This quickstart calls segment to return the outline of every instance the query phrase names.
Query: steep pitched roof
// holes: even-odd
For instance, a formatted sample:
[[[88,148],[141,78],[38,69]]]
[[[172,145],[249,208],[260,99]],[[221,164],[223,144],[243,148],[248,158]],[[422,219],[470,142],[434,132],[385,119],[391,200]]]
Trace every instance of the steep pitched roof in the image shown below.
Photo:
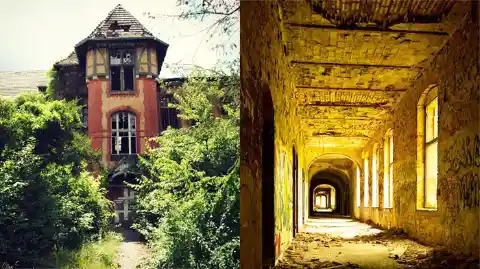
[[[121,5],[119,4],[110,11],[105,19],[101,21],[98,25],[85,39],[80,42],[81,43],[88,39],[95,38],[112,38],[112,39],[120,37],[154,37],[152,33],[144,26],[129,12]],[[79,64],[79,60],[76,53],[72,52],[69,56],[57,62],[55,65],[66,66]]]
[[[28,71],[14,72],[10,71],[4,72],[0,72],[0,96],[7,97],[15,97],[21,94],[26,92],[37,91],[39,86],[47,86],[48,83],[47,70],[38,70],[34,71]]]
[[[123,36],[148,36],[153,37],[153,34],[149,31],[134,17],[125,9],[119,3],[114,9],[110,11],[105,19],[101,22],[87,38],[106,37],[110,36],[107,34],[110,30],[114,35]]]
[[[77,65],[79,63],[78,58],[76,54],[76,52],[71,52],[70,55],[63,59],[55,63],[55,65],[64,65],[62,66],[71,65]]]

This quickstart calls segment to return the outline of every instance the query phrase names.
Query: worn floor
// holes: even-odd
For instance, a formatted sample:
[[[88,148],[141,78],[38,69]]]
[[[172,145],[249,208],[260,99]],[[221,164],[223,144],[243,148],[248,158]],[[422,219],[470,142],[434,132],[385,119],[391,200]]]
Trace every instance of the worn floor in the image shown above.
[[[119,231],[124,235],[124,240],[120,246],[119,251],[117,257],[117,262],[119,265],[118,269],[132,269],[136,268],[137,264],[146,253],[146,247],[142,241],[139,233],[134,231],[130,229],[120,228]]]
[[[317,219],[309,219],[306,224],[283,255],[275,269],[304,268],[312,269],[323,268],[370,268],[374,269],[403,268],[447,268],[474,269],[480,268],[478,261],[472,258],[451,255],[444,250],[436,249],[422,245],[409,239],[399,230],[383,230],[346,218],[321,218]]]

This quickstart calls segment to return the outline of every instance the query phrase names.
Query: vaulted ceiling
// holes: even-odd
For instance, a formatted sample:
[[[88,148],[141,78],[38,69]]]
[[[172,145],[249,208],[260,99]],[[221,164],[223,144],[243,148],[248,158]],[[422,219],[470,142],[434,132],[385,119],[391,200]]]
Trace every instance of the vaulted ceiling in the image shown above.
[[[364,147],[367,141],[391,115],[398,102],[444,45],[464,14],[465,8],[451,4],[455,1],[395,0],[386,0],[352,1],[342,0],[334,1],[306,0],[304,1],[282,1],[282,9],[284,24],[284,36],[287,43],[285,49],[289,58],[294,76],[296,105],[302,131],[307,139],[307,146]],[[423,23],[412,23],[415,19]]]

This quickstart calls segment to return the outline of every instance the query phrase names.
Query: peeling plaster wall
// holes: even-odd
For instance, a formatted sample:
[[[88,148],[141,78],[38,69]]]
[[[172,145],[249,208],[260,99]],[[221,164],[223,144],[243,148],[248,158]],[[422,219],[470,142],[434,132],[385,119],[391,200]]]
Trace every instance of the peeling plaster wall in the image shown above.
[[[363,198],[361,208],[355,210],[355,216],[365,221],[369,219],[385,227],[393,226],[402,228],[420,241],[429,244],[440,244],[448,247],[452,250],[478,256],[480,252],[480,229],[478,224],[480,220],[480,135],[479,116],[480,110],[479,19],[471,16],[474,12],[465,18],[463,26],[456,31],[431,64],[422,74],[401,100],[394,113],[392,120],[382,127],[368,144],[366,149],[371,157],[373,144],[378,142],[380,150],[379,180],[380,204],[379,209],[363,208]],[[417,103],[422,93],[432,84],[438,85],[439,110],[438,174],[438,211],[416,210],[417,190],[417,176],[416,171],[417,145],[416,141],[417,129]],[[393,126],[394,152],[394,200],[393,209],[383,209],[383,139],[386,130]],[[363,174],[361,184],[363,187]]]
[[[286,249],[293,238],[293,232],[292,228],[293,220],[293,180],[292,176],[293,166],[293,157],[287,147],[280,146],[280,141],[276,141],[275,164],[275,200],[274,204],[275,212],[275,249],[276,257],[280,256],[284,249]]]
[[[292,148],[295,142],[301,145],[297,140],[298,130],[294,129],[295,113],[293,99],[293,86],[290,75],[286,52],[282,34],[282,16],[277,1],[244,1],[241,6],[241,79],[242,83],[241,96],[241,203],[241,268],[261,268],[262,260],[262,221],[261,183],[262,179],[262,154],[275,154],[275,197],[274,201],[275,217],[275,245],[275,260],[279,257],[292,239],[293,212],[292,189]],[[263,94],[271,92],[275,111],[275,150],[271,153],[262,153],[263,137]],[[299,151],[299,161],[303,163]]]

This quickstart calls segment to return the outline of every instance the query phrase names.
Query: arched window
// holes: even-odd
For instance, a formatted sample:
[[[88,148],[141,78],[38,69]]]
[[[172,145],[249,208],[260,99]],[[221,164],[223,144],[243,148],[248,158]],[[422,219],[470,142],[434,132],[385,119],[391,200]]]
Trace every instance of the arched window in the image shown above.
[[[437,187],[438,153],[438,97],[438,88],[435,86],[431,86],[421,96],[417,106],[417,208],[432,209],[437,209]]]
[[[130,112],[124,111],[120,111],[112,114],[111,119],[111,151],[112,155],[131,155],[137,153],[137,149],[136,145],[137,141],[136,128],[136,115]]]
[[[365,154],[364,161],[364,208],[369,207],[369,159],[368,154]]]
[[[373,148],[372,163],[372,207],[378,207],[379,205],[379,192],[378,187],[379,183],[378,182],[378,167],[379,157],[378,150],[379,152],[378,145],[379,144],[375,144]]]
[[[384,143],[384,208],[393,208],[393,130],[389,129],[386,133]]]

